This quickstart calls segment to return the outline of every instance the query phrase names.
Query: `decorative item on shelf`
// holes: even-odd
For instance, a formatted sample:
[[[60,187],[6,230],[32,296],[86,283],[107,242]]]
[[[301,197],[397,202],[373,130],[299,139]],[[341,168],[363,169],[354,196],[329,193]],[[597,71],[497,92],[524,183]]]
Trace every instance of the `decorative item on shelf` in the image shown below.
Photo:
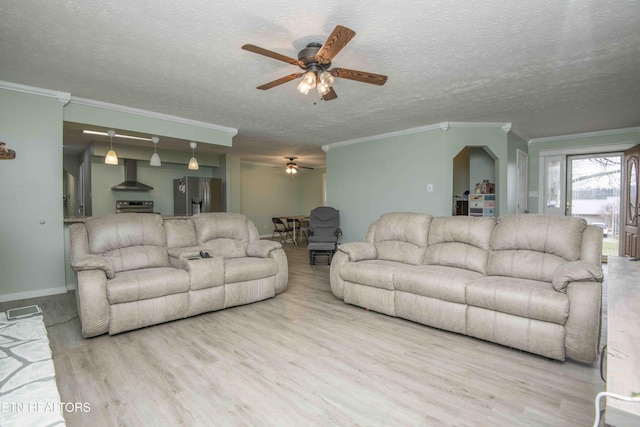
[[[190,141],[190,146],[192,150],[192,157],[189,162],[188,167],[189,170],[197,170],[199,169],[199,165],[197,160],[195,157],[195,148],[197,147],[197,143],[192,141],[191,143]]]
[[[0,142],[0,160],[15,159],[16,155],[15,151],[10,149],[6,148],[6,144],[2,142]]]
[[[105,158],[105,164],[110,165],[118,165],[118,158],[116,153],[113,149],[113,138],[116,134],[115,130],[111,129],[107,131],[107,133],[110,138],[110,149],[107,154]]]
[[[150,161],[150,166],[159,167],[161,166],[161,161],[159,156],[156,151],[157,147],[157,143],[159,142],[159,137],[153,135],[152,140],[152,141],[154,145],[154,153],[151,158]]]
[[[481,194],[481,187],[480,183],[476,183],[474,191],[474,194]]]
[[[495,184],[488,181],[487,180],[486,189],[486,193],[484,194],[495,194]]]

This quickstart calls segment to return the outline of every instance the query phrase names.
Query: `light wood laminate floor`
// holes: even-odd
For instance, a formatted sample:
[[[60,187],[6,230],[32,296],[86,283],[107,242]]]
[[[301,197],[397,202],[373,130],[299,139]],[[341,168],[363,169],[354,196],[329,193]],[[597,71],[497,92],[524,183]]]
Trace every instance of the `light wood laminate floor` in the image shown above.
[[[272,299],[117,335],[82,339],[73,293],[30,300],[42,306],[50,338],[61,400],[65,402],[89,402],[90,412],[64,413],[68,426],[356,426],[587,426],[593,424],[595,394],[605,389],[597,366],[551,360],[509,348],[387,316],[345,304],[331,295],[328,266],[309,267],[306,248],[286,245],[290,274],[288,290]],[[0,310],[19,305],[24,301],[0,304]]]

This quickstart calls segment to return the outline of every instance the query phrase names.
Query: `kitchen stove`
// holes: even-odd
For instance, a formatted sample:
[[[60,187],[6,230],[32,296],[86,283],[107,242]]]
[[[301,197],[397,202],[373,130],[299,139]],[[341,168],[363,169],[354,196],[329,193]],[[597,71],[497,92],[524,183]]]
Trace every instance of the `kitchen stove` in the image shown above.
[[[116,213],[154,213],[154,206],[153,201],[145,200],[146,201],[119,200],[116,203]]]

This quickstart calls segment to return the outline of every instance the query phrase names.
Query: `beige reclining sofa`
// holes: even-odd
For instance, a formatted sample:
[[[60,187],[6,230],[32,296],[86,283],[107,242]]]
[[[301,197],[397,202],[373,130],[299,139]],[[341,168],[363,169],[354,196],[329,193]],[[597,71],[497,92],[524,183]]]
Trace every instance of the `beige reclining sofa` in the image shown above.
[[[563,361],[566,357],[585,363],[594,363],[597,359],[600,334],[602,269],[601,264],[602,230],[574,217],[531,215],[504,216],[496,219],[460,216],[440,217],[415,213],[388,213],[370,225],[364,241],[340,245],[331,265],[330,276],[332,293],[347,303],[450,331],[475,337]]]
[[[230,213],[205,213],[178,219],[166,219],[154,214],[130,213],[90,218],[83,223],[72,225],[70,229],[70,248],[72,268],[77,272],[77,301],[83,336],[90,337],[106,333],[113,334],[225,308],[267,299],[285,290],[288,279],[287,258],[279,242],[260,240],[255,225],[243,215]]]

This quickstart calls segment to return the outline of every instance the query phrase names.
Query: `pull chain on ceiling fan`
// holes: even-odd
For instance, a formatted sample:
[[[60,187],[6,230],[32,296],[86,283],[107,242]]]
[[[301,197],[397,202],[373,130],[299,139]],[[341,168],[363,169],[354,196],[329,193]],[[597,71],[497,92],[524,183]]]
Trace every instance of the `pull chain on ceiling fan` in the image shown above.
[[[323,100],[328,101],[338,97],[332,86],[336,78],[343,78],[360,82],[382,86],[386,83],[388,76],[343,68],[331,68],[331,61],[356,34],[353,30],[338,24],[323,45],[316,43],[310,43],[298,53],[298,60],[251,44],[242,45],[242,49],[265,56],[300,67],[303,71],[289,75],[257,87],[257,89],[266,90],[301,77],[303,78],[296,89],[305,95],[315,88]]]

